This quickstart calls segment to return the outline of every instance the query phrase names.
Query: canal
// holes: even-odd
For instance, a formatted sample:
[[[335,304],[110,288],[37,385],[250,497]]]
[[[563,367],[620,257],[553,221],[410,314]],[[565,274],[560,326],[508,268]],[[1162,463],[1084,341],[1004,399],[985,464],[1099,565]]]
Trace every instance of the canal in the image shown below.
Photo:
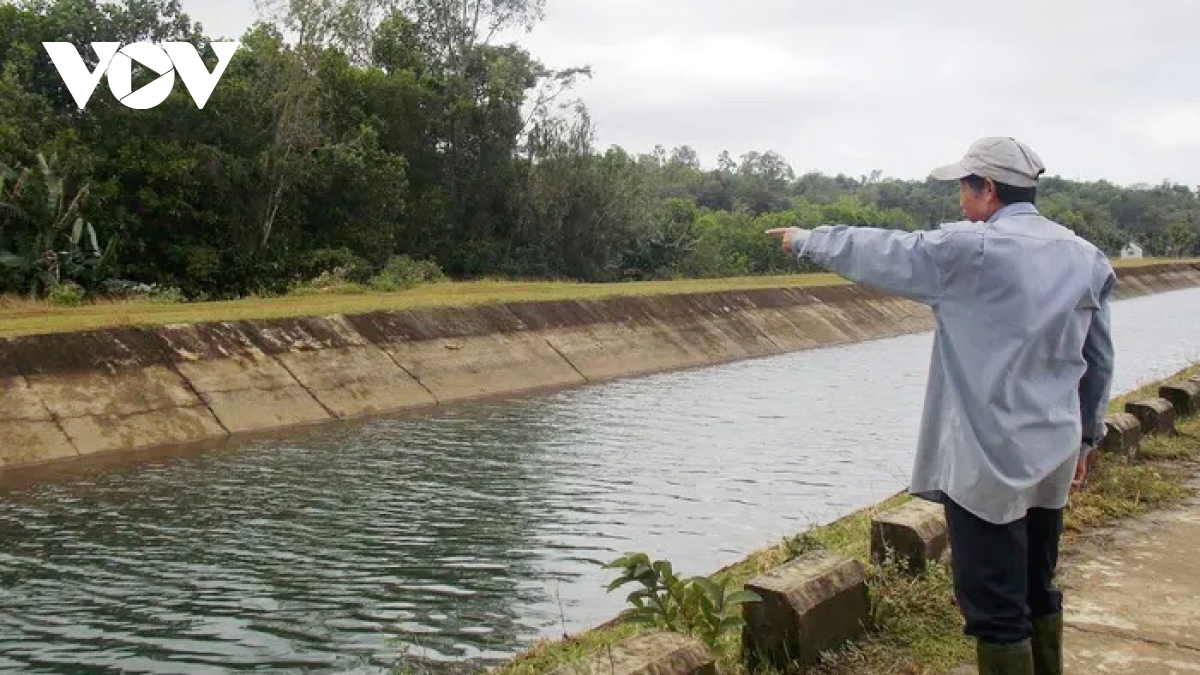
[[[194,451],[70,465],[0,477],[0,670],[10,672],[99,673],[293,672],[383,673],[402,657],[445,672],[467,672],[500,662],[537,638],[575,632],[607,620],[621,609],[622,593],[606,594],[604,563],[631,549],[670,559],[684,575],[711,572],[777,540],[892,495],[906,485],[917,430],[932,335],[920,334],[604,384],[539,396],[458,404],[423,415],[398,415],[305,429]],[[1117,392],[1169,374],[1200,358],[1200,288],[1116,302]]]

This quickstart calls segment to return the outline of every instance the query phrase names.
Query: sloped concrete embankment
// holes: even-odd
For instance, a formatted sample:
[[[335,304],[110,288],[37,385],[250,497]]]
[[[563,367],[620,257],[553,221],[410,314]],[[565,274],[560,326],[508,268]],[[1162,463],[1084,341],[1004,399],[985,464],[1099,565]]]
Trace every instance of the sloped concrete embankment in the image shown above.
[[[99,453],[209,441],[235,434],[432,406],[472,398],[569,386],[927,330],[933,326],[929,310],[914,303],[849,285],[806,289],[779,289],[598,300],[540,302],[338,316],[122,329],[9,338],[0,342],[0,467],[12,467]],[[1200,265],[1173,265],[1124,270],[1119,294],[1124,297],[1200,285]]]

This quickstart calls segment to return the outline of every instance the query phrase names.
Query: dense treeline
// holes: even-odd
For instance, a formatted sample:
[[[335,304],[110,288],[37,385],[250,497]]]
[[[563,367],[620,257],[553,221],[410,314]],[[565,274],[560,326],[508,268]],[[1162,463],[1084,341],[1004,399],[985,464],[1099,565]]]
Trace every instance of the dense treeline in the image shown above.
[[[542,17],[544,0],[278,0],[249,32],[204,109],[198,109],[182,83],[156,109],[132,110],[116,101],[102,82],[81,112],[41,45],[43,41],[93,42],[188,41],[200,48],[210,69],[216,64],[206,37],[173,0],[129,0],[111,5],[85,0],[29,0],[0,7],[0,291],[42,293],[70,279],[91,291],[117,288],[112,278],[181,289],[187,296],[212,298],[281,292],[317,276],[363,282],[383,272],[406,274],[406,259],[431,261],[454,277],[496,276],[610,280],[773,273],[797,269],[761,232],[768,226],[833,222],[912,229],[959,217],[955,185],[815,174],[799,175],[774,152],[720,157],[716,168],[704,169],[690,147],[635,156],[619,148],[597,149],[586,108],[568,98],[572,83],[587,69],[550,70],[517,45],[497,43],[492,36],[530,27]],[[1133,189],[1047,178],[1039,201],[1044,211],[1112,253],[1134,240],[1154,255],[1195,255],[1200,238],[1200,194],[1180,184]],[[141,73],[133,87],[154,78]]]

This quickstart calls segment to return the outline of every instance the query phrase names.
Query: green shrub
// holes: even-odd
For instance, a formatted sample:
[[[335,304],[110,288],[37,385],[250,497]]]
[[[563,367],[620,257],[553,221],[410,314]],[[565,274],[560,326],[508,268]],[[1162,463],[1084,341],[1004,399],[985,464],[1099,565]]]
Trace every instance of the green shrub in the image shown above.
[[[740,630],[744,625],[739,608],[742,603],[761,601],[760,596],[748,590],[731,591],[728,587],[729,579],[723,579],[718,582],[702,576],[683,579],[676,576],[670,562],[663,560],[651,562],[646,553],[631,553],[606,564],[606,568],[621,570],[621,575],[608,586],[609,592],[630,582],[642,586],[626,597],[632,608],[625,611],[624,616],[627,620],[661,629],[688,634],[699,639],[711,648],[718,649],[722,637]]]
[[[178,304],[186,301],[183,291],[177,287],[162,287],[154,286],[148,295],[150,302],[158,304]]]
[[[62,307],[73,307],[81,305],[85,295],[85,291],[83,287],[73,282],[64,282],[53,287],[47,295],[47,299],[52,305]]]
[[[325,294],[360,294],[369,292],[369,288],[361,283],[350,280],[345,277],[341,268],[323,272],[311,279],[294,285],[288,290],[288,295],[299,296],[309,296]]]
[[[298,268],[301,278],[314,280],[329,275],[341,281],[363,284],[369,281],[372,271],[372,264],[345,247],[336,249],[328,248],[317,249],[306,253],[301,258]]]
[[[186,298],[182,289],[172,286],[160,286],[156,284],[148,284],[122,279],[108,279],[101,285],[101,291],[105,298],[139,302],[147,302],[159,304],[175,304],[185,302]]]
[[[786,560],[789,561],[814,551],[825,551],[829,548],[819,540],[810,531],[785,538],[782,543]]]
[[[423,260],[414,260],[405,254],[390,259],[386,267],[378,274],[371,278],[370,283],[371,288],[377,291],[390,292],[409,289],[425,283],[434,283],[443,281],[447,278],[435,261]]]
[[[318,279],[295,286],[288,291],[288,295],[304,297],[329,294],[340,295],[367,294],[371,289],[361,284],[350,282],[340,281],[332,283],[323,283],[319,277]]]

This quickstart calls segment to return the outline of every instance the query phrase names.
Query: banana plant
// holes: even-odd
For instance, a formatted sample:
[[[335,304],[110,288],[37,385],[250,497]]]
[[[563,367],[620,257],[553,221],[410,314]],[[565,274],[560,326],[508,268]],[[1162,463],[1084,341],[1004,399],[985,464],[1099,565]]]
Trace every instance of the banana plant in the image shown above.
[[[0,251],[0,269],[10,280],[16,279],[19,286],[30,287],[35,295],[49,290],[65,280],[75,281],[87,288],[93,288],[104,280],[106,271],[115,254],[115,240],[110,239],[102,250],[94,227],[78,215],[90,191],[90,185],[85,182],[69,199],[66,184],[42,153],[37,154],[37,174],[45,191],[45,200],[39,214],[31,216],[30,209],[23,209],[18,201],[23,187],[31,175],[28,168],[19,173],[0,164],[0,216],[0,225],[13,221],[34,221],[35,232],[25,251]],[[15,181],[12,192],[6,195],[5,186],[10,181]]]
[[[115,240],[110,238],[105,248],[101,250],[95,228],[81,218],[76,218],[68,239],[69,247],[65,250],[57,251],[59,277],[56,281],[66,278],[78,282],[86,288],[93,288],[104,280],[107,267],[111,261],[115,252]]]
[[[67,203],[66,198],[65,181],[53,170],[43,154],[37,153],[38,167],[46,188],[46,213],[50,214],[50,220],[40,230],[36,251],[53,251],[58,235],[66,233],[68,228],[77,220],[79,210],[90,191],[90,185],[85,182]]]

